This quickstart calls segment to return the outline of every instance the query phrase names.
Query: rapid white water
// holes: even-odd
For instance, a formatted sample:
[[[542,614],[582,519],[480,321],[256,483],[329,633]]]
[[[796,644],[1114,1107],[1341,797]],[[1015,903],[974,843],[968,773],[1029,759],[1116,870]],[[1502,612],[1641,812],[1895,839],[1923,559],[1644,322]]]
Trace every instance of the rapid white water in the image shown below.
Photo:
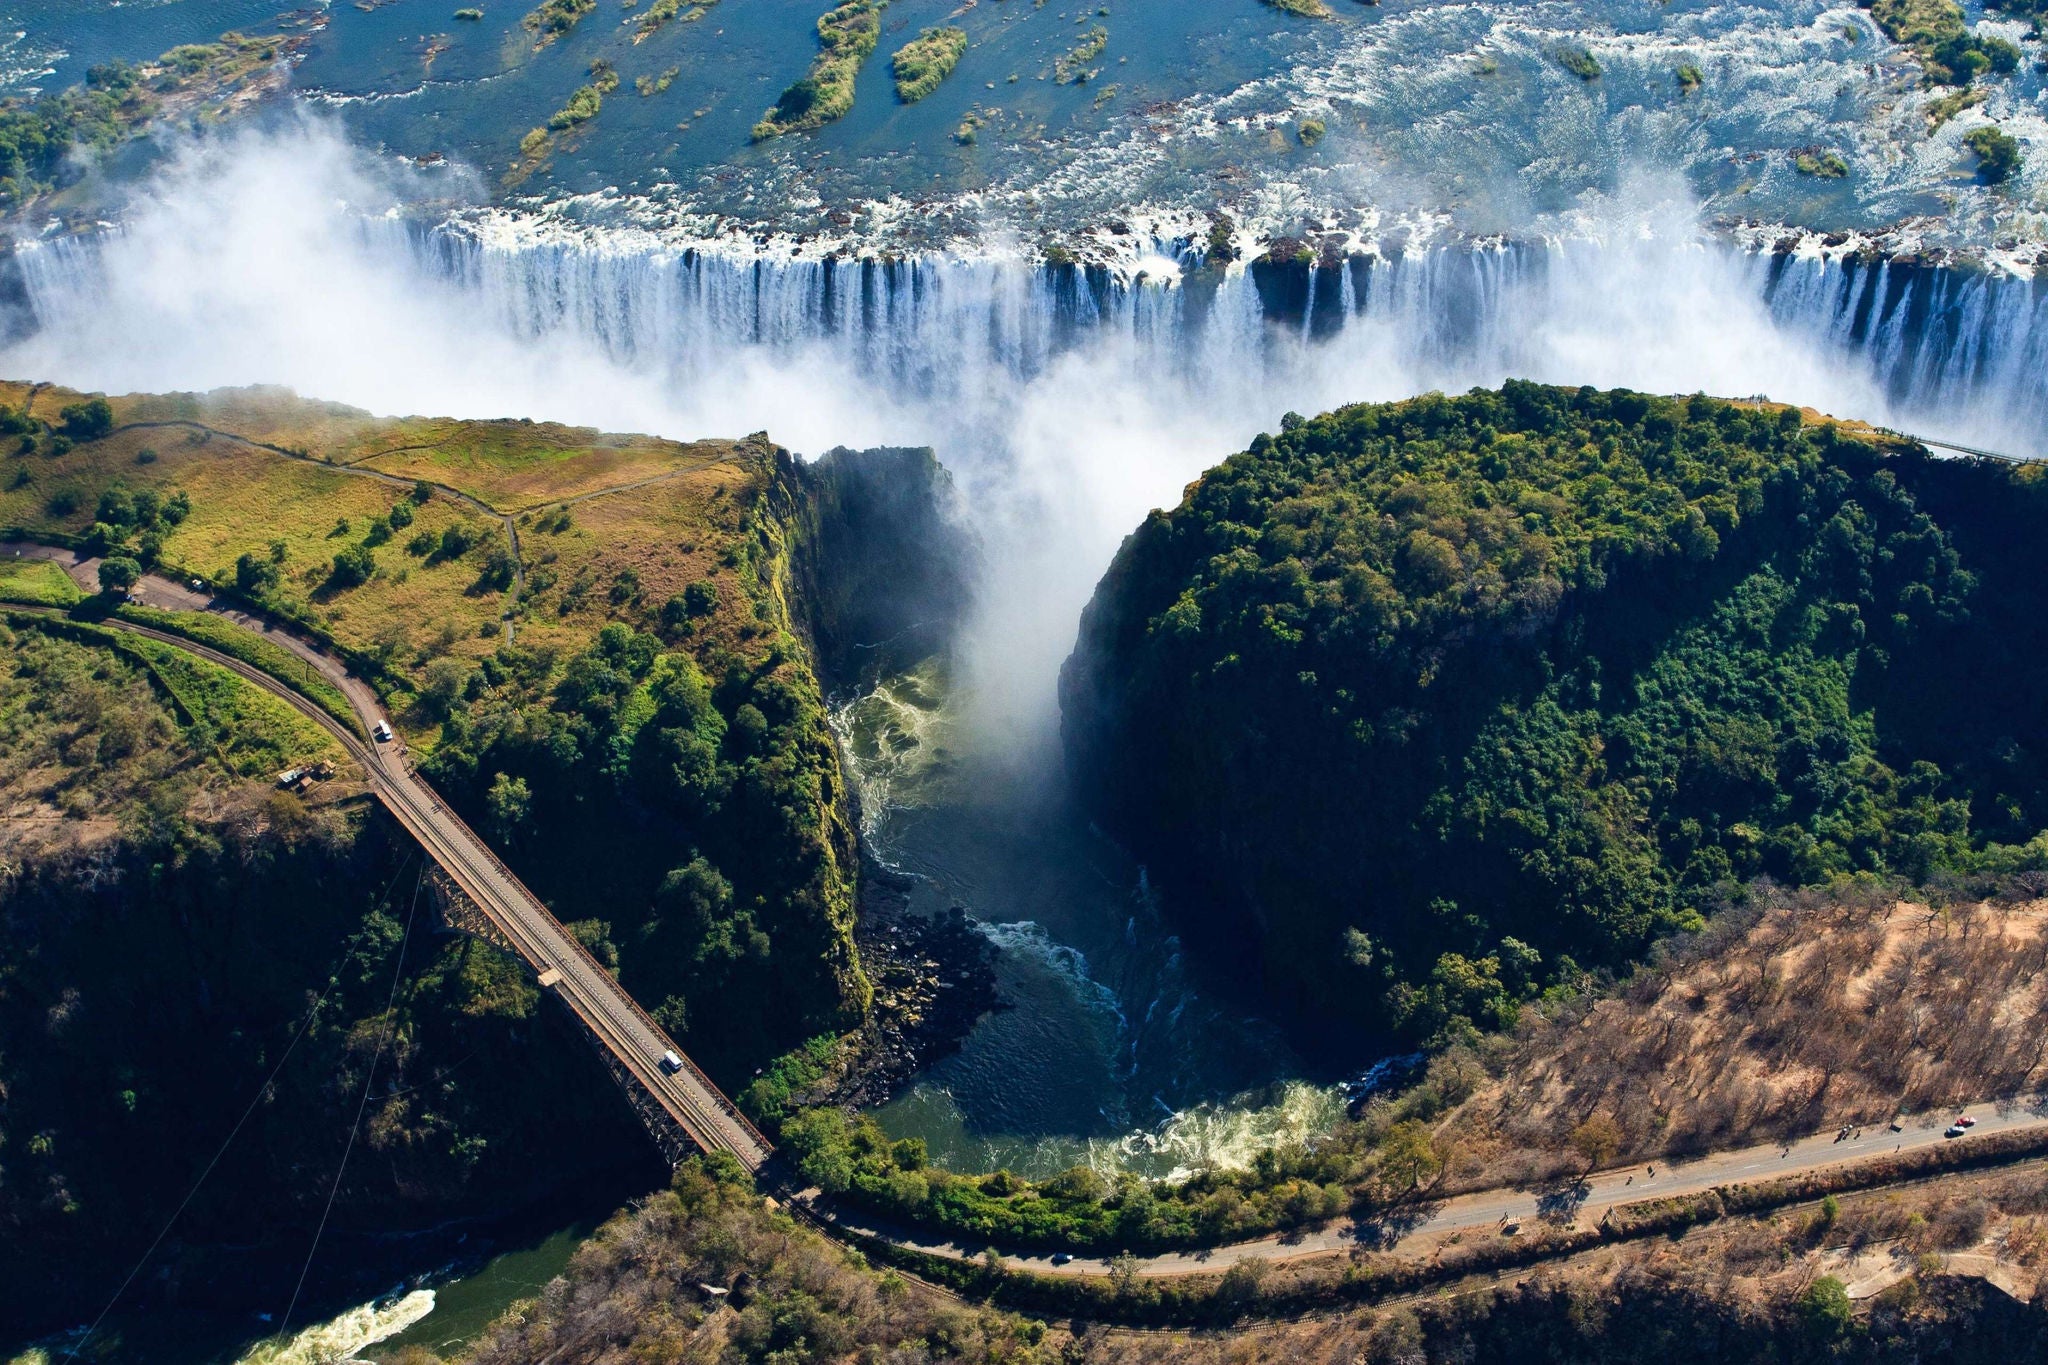
[[[236,1365],[329,1365],[357,1360],[363,1351],[404,1331],[434,1311],[435,1295],[431,1290],[415,1290],[396,1298],[363,1305],[328,1321],[300,1330],[287,1341],[270,1340],[258,1344],[243,1355]]]

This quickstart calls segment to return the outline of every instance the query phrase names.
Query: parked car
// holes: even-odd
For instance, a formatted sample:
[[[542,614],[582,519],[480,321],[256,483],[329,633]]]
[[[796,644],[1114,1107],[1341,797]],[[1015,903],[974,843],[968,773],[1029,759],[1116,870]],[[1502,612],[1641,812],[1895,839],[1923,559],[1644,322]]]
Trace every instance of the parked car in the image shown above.
[[[380,743],[390,742],[393,738],[393,733],[388,723],[381,719],[373,725],[372,733],[375,740]]]
[[[674,1050],[668,1050],[663,1053],[659,1064],[662,1071],[667,1074],[673,1075],[679,1073],[683,1068],[684,1064],[682,1059]]]
[[[1955,1121],[1956,1126],[1966,1129],[1974,1127],[1977,1121],[1973,1117],[1966,1115],[1958,1117]]]
[[[1951,1125],[1945,1132],[1944,1136],[1951,1139],[1966,1135],[1967,1129],[1959,1125]]]
[[[1050,1263],[1055,1266],[1063,1266],[1072,1262],[1074,1258],[1071,1253],[1061,1251],[1053,1254],[1050,1258]]]

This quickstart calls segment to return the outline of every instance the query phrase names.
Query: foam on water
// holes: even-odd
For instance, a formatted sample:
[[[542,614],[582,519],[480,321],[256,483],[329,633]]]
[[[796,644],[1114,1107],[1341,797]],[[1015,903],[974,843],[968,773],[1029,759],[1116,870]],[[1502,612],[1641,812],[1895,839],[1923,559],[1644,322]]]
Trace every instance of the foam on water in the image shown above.
[[[394,1299],[381,1300],[352,1309],[330,1321],[305,1328],[283,1343],[268,1339],[246,1352],[236,1365],[346,1365],[357,1360],[362,1350],[397,1335],[431,1314],[435,1303],[435,1292],[421,1288]]]

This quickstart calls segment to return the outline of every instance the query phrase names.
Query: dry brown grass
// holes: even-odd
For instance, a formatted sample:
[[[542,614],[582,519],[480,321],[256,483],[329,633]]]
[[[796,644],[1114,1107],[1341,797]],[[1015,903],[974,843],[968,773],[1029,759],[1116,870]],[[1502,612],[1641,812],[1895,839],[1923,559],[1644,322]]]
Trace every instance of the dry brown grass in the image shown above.
[[[686,445],[647,436],[608,436],[591,429],[530,422],[408,422],[403,434],[407,448],[366,455],[351,463],[409,479],[424,478],[456,487],[505,512],[521,512],[622,487],[667,478],[730,458],[731,442],[705,441]]]
[[[1500,1075],[1456,1112],[1449,1126],[1497,1169],[1513,1152],[1553,1152],[1573,1126],[1592,1113],[1611,1115],[1620,1129],[1622,1159],[1704,1151],[2028,1092],[2047,1080],[2048,1048],[2048,905],[1971,904],[1936,910],[1913,904],[1799,906],[1774,909],[1708,954],[1668,970],[1644,972],[1620,994],[1557,1020],[1528,1017]]]
[[[113,484],[187,493],[193,512],[165,539],[165,563],[205,575],[231,577],[237,557],[285,545],[283,596],[304,605],[342,643],[410,672],[435,657],[479,658],[499,648],[508,594],[480,582],[481,551],[451,561],[406,553],[413,537],[468,523],[482,542],[503,541],[507,516],[516,522],[529,591],[516,632],[531,643],[574,652],[610,619],[652,629],[666,600],[701,579],[718,585],[720,609],[692,626],[696,647],[744,640],[760,632],[731,560],[747,511],[762,489],[770,447],[763,443],[679,442],[543,423],[419,418],[383,419],[350,407],[301,399],[282,389],[244,388],[211,393],[112,396],[116,431],[60,455],[0,454],[0,524],[78,535],[90,525],[100,492]],[[417,478],[474,498],[484,509],[439,492],[375,552],[378,571],[369,583],[337,592],[324,588],[335,551],[360,541],[370,522],[407,495]],[[0,401],[54,423],[79,394],[55,388],[0,382]]]

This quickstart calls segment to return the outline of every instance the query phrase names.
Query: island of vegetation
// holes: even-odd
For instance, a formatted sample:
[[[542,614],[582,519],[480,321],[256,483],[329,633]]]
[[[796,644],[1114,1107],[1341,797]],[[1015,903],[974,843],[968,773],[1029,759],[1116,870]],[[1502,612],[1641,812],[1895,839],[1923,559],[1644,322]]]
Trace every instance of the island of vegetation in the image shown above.
[[[934,92],[955,67],[966,49],[968,40],[965,30],[957,27],[927,28],[894,55],[892,66],[898,96],[904,103],[914,103]]]
[[[687,14],[685,10],[686,0],[655,0],[638,20],[633,41],[637,44],[646,40],[680,15],[687,21],[699,20],[717,0],[689,0]]]
[[[1985,184],[2000,184],[2010,179],[2018,170],[2022,161],[2021,147],[2017,140],[1994,125],[1987,124],[1970,130],[1964,137],[1964,144],[1978,159],[1977,178]]]
[[[1267,6],[1305,18],[1325,19],[1331,17],[1332,12],[1322,0],[1262,0]]]
[[[1954,0],[1876,0],[1870,7],[1871,17],[1892,41],[1911,49],[1919,59],[1929,83],[1966,85],[1985,71],[2007,76],[2017,69],[2021,53],[2010,41],[1996,36],[1979,36],[1970,31],[1962,7]]]
[[[1603,70],[1590,50],[1582,46],[1566,44],[1555,49],[1553,56],[1560,66],[1573,75],[1586,82],[1591,82],[1600,78]]]
[[[1797,152],[1794,157],[1795,170],[1801,175],[1826,179],[1839,179],[1847,177],[1849,170],[1848,163],[1840,154],[1830,149],[1815,148]]]
[[[323,644],[376,686],[423,772],[693,1056],[731,1085],[801,1041],[859,1023],[870,991],[853,938],[857,851],[810,641],[910,634],[891,607],[941,554],[894,545],[892,526],[918,516],[934,486],[929,452],[841,453],[805,469],[761,438],[686,444],[539,423],[388,419],[270,391],[94,398],[46,386],[0,385],[0,427],[9,434],[0,527],[20,545],[72,546],[124,584],[143,571],[189,583]],[[170,1288],[242,1278],[252,1296],[274,1293],[285,1262],[266,1241],[215,1264],[205,1250],[260,1225],[289,1240],[317,1214],[378,1036],[393,1031],[363,1142],[336,1211],[337,1226],[401,1230],[522,1204],[648,1161],[653,1151],[572,1021],[548,1011],[519,961],[483,940],[430,936],[438,896],[416,849],[345,768],[277,790],[275,776],[339,758],[330,739],[280,702],[169,646],[96,625],[110,612],[242,657],[346,716],[278,645],[214,612],[158,612],[77,586],[55,564],[0,558],[0,760],[13,819],[0,850],[6,942],[0,949],[0,1147],[9,1154],[0,1194],[0,1268],[9,1320],[83,1320],[168,1214],[232,1105],[244,1103],[330,979],[296,1062],[230,1180],[217,1183],[169,1248]]]
[[[1110,36],[1106,27],[1096,24],[1072,49],[1055,59],[1054,80],[1059,84],[1082,84],[1093,78],[1098,69],[1090,66],[1106,49]]]
[[[1698,925],[1712,898],[1759,877],[1802,886],[1843,878],[2019,871],[2048,859],[2048,732],[2036,718],[2048,681],[2035,623],[2044,590],[2015,554],[2045,487],[2032,468],[1933,460],[1916,447],[1774,407],[1513,384],[1499,391],[1347,409],[1259,438],[1130,537],[1099,587],[1061,681],[1064,734],[1075,788],[1144,861],[1197,942],[1228,945],[1231,959],[1310,1043],[1353,1055],[1399,1036],[1442,1043],[1513,1019],[1519,1003],[1593,968],[1625,964],[1659,936]]]
[[[158,124],[175,120],[212,121],[284,87],[287,58],[303,44],[303,38],[249,37],[230,32],[214,43],[181,45],[148,62],[133,64],[117,61],[89,68],[85,83],[36,100],[13,97],[0,101],[0,211],[17,212],[81,178],[93,161]]]
[[[573,30],[578,23],[596,8],[597,0],[543,0],[538,6],[523,17],[521,26],[535,36],[535,48],[543,47]]]
[[[888,0],[848,0],[819,18],[816,25],[820,49],[805,77],[788,87],[751,130],[753,139],[759,141],[790,133],[815,129],[843,117],[852,107],[859,68],[878,46],[881,12]]]

